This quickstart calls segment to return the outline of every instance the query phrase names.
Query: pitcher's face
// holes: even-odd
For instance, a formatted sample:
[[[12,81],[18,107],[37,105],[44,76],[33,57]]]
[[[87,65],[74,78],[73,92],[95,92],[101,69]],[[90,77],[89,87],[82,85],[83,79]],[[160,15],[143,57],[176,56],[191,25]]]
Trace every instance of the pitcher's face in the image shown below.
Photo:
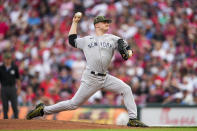
[[[95,28],[97,28],[104,32],[104,33],[107,32],[108,32],[110,23],[106,22],[100,22],[96,24],[95,23]]]

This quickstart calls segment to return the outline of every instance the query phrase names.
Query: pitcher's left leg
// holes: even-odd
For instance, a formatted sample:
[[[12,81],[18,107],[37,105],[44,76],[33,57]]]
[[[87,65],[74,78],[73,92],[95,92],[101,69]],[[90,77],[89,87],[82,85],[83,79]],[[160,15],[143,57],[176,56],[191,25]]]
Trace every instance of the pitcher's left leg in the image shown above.
[[[142,122],[138,120],[137,119],[137,109],[132,92],[130,87],[125,83],[119,79],[110,75],[107,75],[104,83],[104,88],[102,89],[110,91],[123,95],[124,101],[124,103],[128,112],[129,116],[129,120],[127,124],[127,126],[134,127],[148,127],[147,125]]]
[[[128,112],[129,116],[130,119],[134,119],[137,118],[137,109],[134,99],[130,86],[129,86],[121,80],[113,76],[109,75],[108,76],[107,74],[106,79],[104,83],[104,88],[102,89],[109,91],[116,92],[114,93],[121,94],[123,97],[125,106]]]

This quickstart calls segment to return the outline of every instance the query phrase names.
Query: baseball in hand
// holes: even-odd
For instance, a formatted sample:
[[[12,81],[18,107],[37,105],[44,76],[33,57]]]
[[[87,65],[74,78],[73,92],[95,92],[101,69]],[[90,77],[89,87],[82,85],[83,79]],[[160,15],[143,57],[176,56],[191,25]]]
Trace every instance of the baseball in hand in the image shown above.
[[[76,14],[75,12],[75,16],[81,18],[82,17],[82,13],[81,12],[77,12]]]
[[[133,51],[132,50],[128,50],[129,57],[131,57],[133,55]]]

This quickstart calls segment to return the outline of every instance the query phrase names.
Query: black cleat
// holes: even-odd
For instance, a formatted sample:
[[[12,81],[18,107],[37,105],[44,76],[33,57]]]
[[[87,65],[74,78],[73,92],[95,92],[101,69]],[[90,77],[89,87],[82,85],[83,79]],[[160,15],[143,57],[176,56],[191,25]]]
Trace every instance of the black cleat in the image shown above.
[[[127,126],[132,127],[149,127],[147,125],[140,121],[136,119],[129,119],[129,123],[128,121]]]
[[[35,109],[32,110],[27,114],[26,119],[29,120],[35,117],[41,116],[45,115],[44,114],[43,108],[44,110],[44,105],[45,104],[41,103],[37,105]]]

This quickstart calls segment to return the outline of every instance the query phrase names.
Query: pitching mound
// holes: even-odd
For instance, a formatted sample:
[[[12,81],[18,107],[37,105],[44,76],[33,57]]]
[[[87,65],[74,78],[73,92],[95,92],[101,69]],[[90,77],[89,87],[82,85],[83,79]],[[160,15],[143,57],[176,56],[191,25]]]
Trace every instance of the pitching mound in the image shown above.
[[[68,121],[52,120],[26,120],[16,119],[18,120],[12,119],[8,119],[10,120],[0,120],[0,129],[14,129],[18,130],[27,129],[118,129],[129,128],[126,126],[109,125],[101,124],[88,123],[80,122],[72,122]]]

